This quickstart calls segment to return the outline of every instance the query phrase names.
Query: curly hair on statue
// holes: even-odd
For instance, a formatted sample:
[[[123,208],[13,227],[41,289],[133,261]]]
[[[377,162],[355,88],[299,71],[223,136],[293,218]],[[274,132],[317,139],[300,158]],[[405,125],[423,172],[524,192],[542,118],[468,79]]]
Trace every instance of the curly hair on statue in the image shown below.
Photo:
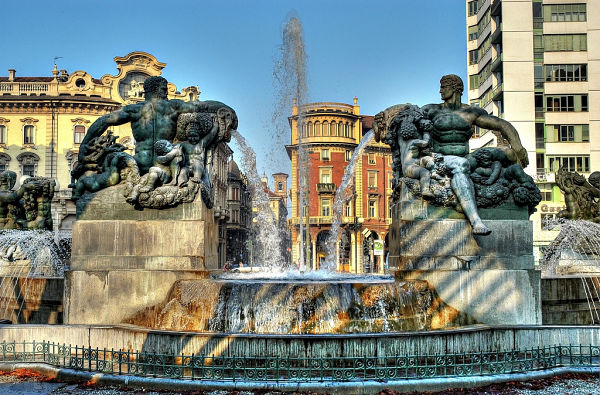
[[[458,75],[452,74],[448,74],[450,75],[444,75],[440,80],[440,84],[448,83],[453,89],[454,91],[459,93],[462,94],[464,90],[464,85],[462,80]]]
[[[143,84],[144,88],[144,91],[147,96],[149,92],[150,93],[153,94],[157,92],[162,82],[167,82],[167,80],[163,77],[157,76],[153,76],[146,79],[145,79]]]

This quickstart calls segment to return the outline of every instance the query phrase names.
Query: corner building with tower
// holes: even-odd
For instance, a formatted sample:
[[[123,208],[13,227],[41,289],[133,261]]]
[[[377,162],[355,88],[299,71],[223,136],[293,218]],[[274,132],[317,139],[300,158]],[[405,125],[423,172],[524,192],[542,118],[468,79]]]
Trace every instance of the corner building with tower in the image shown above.
[[[291,144],[285,147],[292,162],[292,170],[290,190],[291,210],[289,221],[292,243],[292,262],[298,266],[302,261],[307,270],[319,270],[327,255],[326,241],[334,220],[333,209],[336,193],[354,152],[364,135],[372,128],[373,116],[362,115],[355,97],[353,104],[324,102],[299,105],[294,101],[289,121],[291,130]],[[337,271],[356,273],[384,273],[387,247],[380,256],[373,250],[374,240],[387,240],[388,230],[391,220],[390,213],[392,169],[391,151],[389,146],[372,141],[367,146],[358,160],[353,176],[353,193],[349,201],[343,205],[340,228],[341,233],[336,244]],[[303,164],[299,157],[299,146],[307,151],[307,159]],[[306,180],[299,171],[303,165],[308,174]],[[303,181],[307,188],[300,188]],[[305,197],[300,195],[306,190]]]

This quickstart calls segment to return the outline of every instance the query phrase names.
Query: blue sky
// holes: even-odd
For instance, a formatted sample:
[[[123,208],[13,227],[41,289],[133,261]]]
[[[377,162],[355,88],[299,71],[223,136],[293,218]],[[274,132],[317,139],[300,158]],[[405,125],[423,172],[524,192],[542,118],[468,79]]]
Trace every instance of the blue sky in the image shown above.
[[[117,73],[113,58],[137,50],[153,54],[159,61],[167,63],[162,75],[181,88],[192,85],[200,86],[202,100],[219,100],[235,108],[239,118],[239,129],[257,153],[259,173],[290,172],[290,163],[283,147],[272,138],[271,121],[276,95],[273,79],[273,69],[282,41],[282,29],[291,16],[298,17],[303,25],[307,57],[308,99],[313,102],[326,101],[350,103],[356,95],[362,114],[373,115],[391,105],[407,102],[421,105],[439,101],[439,77],[452,72],[466,79],[466,47],[465,4],[464,0],[390,0],[386,1],[328,0],[287,1],[283,0],[158,1],[64,0],[59,2],[18,0],[1,2],[0,13],[3,17],[0,44],[0,75],[8,75],[8,68],[15,68],[18,76],[51,76],[54,56],[63,56],[57,62],[60,69],[88,71],[94,78]],[[282,141],[289,143],[289,137],[285,135]]]

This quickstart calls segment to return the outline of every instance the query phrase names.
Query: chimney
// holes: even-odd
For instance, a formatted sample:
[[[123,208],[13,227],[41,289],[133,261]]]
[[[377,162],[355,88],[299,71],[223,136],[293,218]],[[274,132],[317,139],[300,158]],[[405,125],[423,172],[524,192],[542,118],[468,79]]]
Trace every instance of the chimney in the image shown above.
[[[9,72],[9,76],[8,80],[12,82],[13,80],[14,82],[16,70],[14,69],[9,69],[8,72]]]

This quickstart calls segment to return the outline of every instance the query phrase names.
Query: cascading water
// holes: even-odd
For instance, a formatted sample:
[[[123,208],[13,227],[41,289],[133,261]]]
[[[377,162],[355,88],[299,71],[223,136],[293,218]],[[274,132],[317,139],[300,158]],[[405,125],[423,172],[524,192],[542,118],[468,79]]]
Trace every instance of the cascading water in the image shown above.
[[[40,290],[32,290],[32,279],[64,277],[64,271],[68,268],[71,246],[71,236],[69,232],[32,231],[14,230],[0,231],[0,318],[18,317],[31,292],[40,293]]]
[[[285,230],[279,228],[278,220],[271,209],[269,198],[265,190],[256,168],[256,155],[242,135],[235,130],[232,135],[239,147],[242,158],[241,164],[249,183],[253,205],[258,209],[254,214],[253,223],[253,244],[258,250],[262,259],[261,266],[265,266],[271,268],[280,268],[284,261],[282,253],[282,234]]]
[[[287,119],[290,113],[289,106],[295,99],[298,109],[307,102],[306,61],[306,53],[302,34],[303,30],[300,20],[295,17],[291,17],[283,29],[282,42],[280,49],[280,56],[276,61],[273,75],[278,97],[277,103],[273,115],[273,123],[278,132],[278,136],[287,135],[288,124]],[[299,262],[304,263],[306,258],[304,254],[304,246],[310,244],[305,238],[303,208],[308,206],[308,191],[307,187],[309,162],[308,153],[302,139],[301,125],[303,125],[303,112],[299,111],[297,120],[299,127],[297,158],[296,163],[292,162],[292,166],[297,166],[297,186],[299,199],[298,203],[299,229]]]
[[[326,247],[327,255],[323,264],[321,265],[322,269],[331,271],[335,270],[338,257],[336,253],[336,244],[340,236],[342,230],[341,225],[344,204],[348,202],[352,197],[354,193],[354,183],[355,169],[359,158],[361,158],[365,148],[374,138],[374,132],[371,130],[364,135],[359,144],[354,151],[350,161],[346,168],[339,188],[337,189],[334,200],[332,225],[325,243]]]
[[[540,261],[540,268],[545,278],[565,276],[570,277],[581,277],[582,286],[589,309],[592,323],[600,323],[600,224],[590,221],[561,219],[557,220],[544,218],[544,228],[549,229],[560,227],[560,231],[556,238],[545,248],[543,257]]]

